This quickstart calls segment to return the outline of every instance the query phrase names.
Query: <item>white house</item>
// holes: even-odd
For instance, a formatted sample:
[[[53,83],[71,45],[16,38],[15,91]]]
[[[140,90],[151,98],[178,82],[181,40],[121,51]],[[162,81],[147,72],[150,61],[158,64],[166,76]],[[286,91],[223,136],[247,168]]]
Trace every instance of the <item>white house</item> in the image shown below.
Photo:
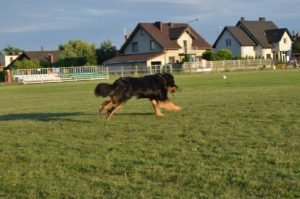
[[[0,55],[0,66],[4,68],[5,67],[6,67],[16,59],[17,59],[19,55]]]
[[[286,28],[279,28],[271,21],[266,21],[264,17],[260,17],[258,21],[252,21],[246,20],[243,16],[239,22],[234,26],[226,26],[218,37],[213,46],[214,49],[217,50],[224,48],[229,49],[232,53],[233,57],[252,58],[267,58],[274,59],[287,62],[291,56],[292,40],[291,34],[289,32]]]
[[[116,67],[120,66],[129,68],[140,67],[147,67],[155,65],[163,65],[181,62],[184,57],[188,57],[192,61],[201,61],[202,53],[211,47],[195,30],[186,23],[169,23],[155,22],[153,23],[139,23],[131,34],[126,39],[119,52],[119,55],[111,59],[104,62],[104,65],[111,67]]]

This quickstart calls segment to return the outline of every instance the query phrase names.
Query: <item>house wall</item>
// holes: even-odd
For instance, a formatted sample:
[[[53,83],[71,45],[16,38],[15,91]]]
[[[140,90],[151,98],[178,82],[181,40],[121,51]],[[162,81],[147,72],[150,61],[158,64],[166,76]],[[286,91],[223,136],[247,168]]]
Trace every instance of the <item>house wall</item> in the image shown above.
[[[4,55],[0,57],[0,65],[6,67],[14,60],[17,58],[18,58],[19,55]]]
[[[256,52],[255,54],[254,46],[242,46],[241,49],[241,57],[246,58],[255,58]]]
[[[239,43],[232,35],[229,31],[224,31],[224,32],[221,36],[216,46],[215,50],[217,51],[221,49],[229,49],[231,52],[233,57],[241,56],[241,47]],[[226,40],[229,39],[231,40],[231,46],[226,46]]]
[[[192,50],[192,39],[188,33],[186,32],[184,32],[179,39],[177,39],[178,46],[179,44],[181,47],[182,48],[178,50],[179,55],[180,54],[184,54],[186,53],[188,54],[193,52],[191,52]],[[185,50],[184,44],[186,40],[187,44],[187,48]]]
[[[287,32],[285,32],[281,39],[278,43],[274,43],[273,45],[274,45],[273,51],[276,57],[277,58],[282,61],[289,61],[290,57],[291,57],[292,41]]]
[[[261,48],[263,47],[259,45],[255,47],[255,58],[272,59],[273,57],[273,53],[271,48]]]
[[[154,42],[154,47],[156,48],[152,49],[150,47],[150,41],[154,39],[147,33],[147,32],[142,29],[139,29],[137,33],[135,34],[133,38],[127,46],[124,51],[124,54],[135,54],[144,53],[157,52],[161,52],[162,50],[161,46],[155,41]],[[132,52],[132,44],[133,42],[137,42],[138,46],[138,51],[136,52]]]
[[[288,32],[285,32],[282,38],[279,43],[278,50],[279,51],[290,51],[292,46],[292,41],[288,34],[286,33]],[[285,39],[285,43],[284,41]]]

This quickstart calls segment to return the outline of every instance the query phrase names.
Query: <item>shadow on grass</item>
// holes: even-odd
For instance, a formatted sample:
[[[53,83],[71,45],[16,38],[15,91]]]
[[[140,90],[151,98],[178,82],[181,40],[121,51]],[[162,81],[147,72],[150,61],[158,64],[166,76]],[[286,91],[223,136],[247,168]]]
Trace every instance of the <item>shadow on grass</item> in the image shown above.
[[[79,120],[67,118],[70,117],[88,115],[96,115],[105,117],[107,113],[93,113],[91,114],[79,112],[57,112],[55,113],[18,113],[12,114],[0,115],[0,121],[6,121],[25,120],[31,120],[48,122],[49,121],[71,121],[84,122],[88,122],[90,121]],[[139,116],[156,115],[153,113],[148,112],[142,113],[136,113],[132,112],[134,113],[116,113],[115,112],[114,117],[118,116]]]
[[[57,112],[59,113],[20,113],[12,114],[0,115],[0,121],[5,121],[24,120],[28,120],[45,121],[81,121],[68,118],[67,117],[86,115],[88,115],[87,114],[79,112],[61,112],[63,113]],[[86,122],[88,121],[83,121]]]

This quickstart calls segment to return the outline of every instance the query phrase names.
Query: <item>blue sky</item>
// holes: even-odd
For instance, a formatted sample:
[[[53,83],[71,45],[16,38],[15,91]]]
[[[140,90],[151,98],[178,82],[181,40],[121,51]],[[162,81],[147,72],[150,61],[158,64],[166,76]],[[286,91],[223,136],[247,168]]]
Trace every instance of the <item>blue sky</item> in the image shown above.
[[[109,40],[118,48],[124,43],[124,32],[130,33],[139,22],[153,22],[158,21],[167,22],[177,22],[184,23],[198,18],[199,20],[190,24],[193,28],[211,44],[215,41],[218,33],[225,26],[233,26],[239,21],[240,17],[244,17],[248,20],[256,20],[260,17],[264,17],[268,20],[272,21],[280,28],[288,28],[291,33],[296,32],[300,32],[300,14],[299,10],[300,6],[300,0],[208,0],[109,0],[53,0],[49,1],[41,0],[6,0],[1,2],[0,11],[0,50],[10,45],[25,51],[40,50],[42,46],[46,50],[56,50],[60,44],[64,44],[72,39],[81,39],[95,44],[98,48],[103,41]]]

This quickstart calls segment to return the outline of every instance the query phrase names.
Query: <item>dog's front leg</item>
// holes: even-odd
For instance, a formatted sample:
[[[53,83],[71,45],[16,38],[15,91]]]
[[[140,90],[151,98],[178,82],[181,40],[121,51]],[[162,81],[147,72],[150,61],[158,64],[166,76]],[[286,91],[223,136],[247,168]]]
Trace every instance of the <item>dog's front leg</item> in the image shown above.
[[[159,108],[158,104],[156,100],[150,100],[153,107],[157,116],[163,116],[163,115],[160,108]]]
[[[107,109],[112,105],[113,105],[113,100],[111,99],[107,101],[106,101],[103,103],[102,104],[100,108],[99,107],[99,112],[102,112]]]
[[[180,111],[182,108],[176,105],[172,102],[169,100],[165,101],[159,101],[159,106],[162,108],[164,108],[171,111]]]
[[[112,115],[124,105],[124,103],[120,103],[118,104],[107,111],[107,114],[106,119],[109,120],[111,119]]]

